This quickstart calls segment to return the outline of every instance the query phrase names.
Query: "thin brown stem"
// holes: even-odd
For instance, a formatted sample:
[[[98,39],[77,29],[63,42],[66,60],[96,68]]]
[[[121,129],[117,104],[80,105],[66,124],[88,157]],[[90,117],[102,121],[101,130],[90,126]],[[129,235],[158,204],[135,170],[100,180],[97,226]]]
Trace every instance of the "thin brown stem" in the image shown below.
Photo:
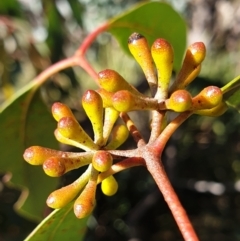
[[[150,137],[149,142],[150,143],[154,142],[158,137],[160,135],[162,127],[162,124],[164,120],[165,112],[163,111],[160,112],[156,110],[155,110],[151,112],[153,113],[152,114],[151,133]]]
[[[136,143],[137,143],[138,147],[146,145],[146,143],[141,134],[134,123],[130,118],[128,114],[124,112],[122,112],[121,111],[120,116],[125,123],[128,129]]]
[[[135,157],[131,158],[128,158],[113,165],[112,166],[108,171],[101,173],[98,177],[98,183],[99,183],[106,178],[111,175],[113,175],[119,172],[127,169],[133,167],[137,166],[141,166],[145,165],[145,162],[143,158]]]
[[[132,150],[108,150],[109,153],[116,156],[123,157],[142,157],[139,154],[139,153],[138,149],[134,149]]]
[[[142,150],[142,154],[146,162],[146,165],[148,170],[151,174],[154,179],[171,211],[174,218],[183,236],[185,241],[199,241],[199,240],[189,219],[186,213],[186,212],[180,202],[177,195],[174,190],[168,178],[161,161],[158,156],[155,152],[155,150],[150,147],[147,147]]]
[[[192,112],[185,112],[180,114],[177,117],[169,123],[162,132],[160,136],[152,143],[152,146],[158,154],[160,156],[166,144],[169,139],[180,125],[189,117],[192,115]]]

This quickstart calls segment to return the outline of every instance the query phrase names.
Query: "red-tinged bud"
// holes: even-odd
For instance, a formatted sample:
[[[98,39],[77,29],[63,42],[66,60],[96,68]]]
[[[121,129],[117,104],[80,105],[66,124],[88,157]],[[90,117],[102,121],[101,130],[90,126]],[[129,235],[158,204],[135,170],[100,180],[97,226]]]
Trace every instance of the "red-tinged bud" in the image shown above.
[[[88,181],[90,176],[91,166],[90,164],[88,168],[77,180],[67,186],[64,187],[57,190],[56,190],[49,195],[46,202],[49,207],[56,209],[62,208],[73,200],[85,186]]]
[[[59,121],[61,118],[66,117],[70,117],[75,118],[72,112],[69,107],[62,103],[58,102],[57,102],[52,105],[52,114],[56,121]]]
[[[172,110],[176,112],[184,112],[190,110],[192,106],[192,98],[189,92],[185,90],[178,90],[174,92],[173,92],[169,99],[168,98],[165,102],[165,104],[167,108]]]
[[[28,148],[24,151],[23,157],[29,164],[34,165],[41,165],[43,164],[45,160],[52,156],[60,156],[64,153],[63,152],[55,150],[38,146],[32,146]]]
[[[122,90],[115,93],[112,98],[113,107],[117,110],[121,112],[127,112],[135,110],[150,110],[157,109],[158,107],[158,103],[156,99],[138,96],[133,94],[130,92],[126,90]]]
[[[220,104],[210,109],[206,109],[198,110],[194,111],[194,114],[202,115],[204,116],[217,117],[222,115],[228,110],[228,106],[225,102],[221,102]]]
[[[118,111],[113,108],[109,107],[110,108],[105,108],[104,121],[103,131],[104,145],[106,144],[109,137],[111,133],[113,127],[119,116],[119,111]]]
[[[93,168],[92,167],[91,175],[89,180],[86,186],[80,195],[76,200],[74,204],[74,212],[77,218],[81,219],[91,214],[94,208],[95,204],[95,197],[97,184],[98,172]]]
[[[60,134],[64,137],[73,141],[77,142],[84,150],[88,149],[89,150],[96,150],[99,148],[92,140],[89,136],[82,128],[76,120],[71,117],[64,117],[59,120],[57,129]]]
[[[186,54],[186,58],[188,59],[189,63],[195,63],[193,64],[197,65],[201,64],[204,59],[206,55],[206,48],[203,42],[196,42],[189,46],[189,47]]]
[[[206,49],[204,43],[200,42],[196,42],[188,47],[184,60],[182,67],[176,78],[175,82],[173,84],[170,89],[170,93],[172,93],[176,90],[179,89],[183,89],[193,81],[197,76],[200,72],[201,68],[201,64],[205,57],[206,53]]]
[[[160,39],[155,40],[151,48],[152,56],[156,65],[158,73],[158,90],[159,94],[162,98],[166,98],[168,94],[168,88],[170,80],[172,73],[173,64],[174,56],[174,52],[172,47],[170,43],[164,39],[160,38]]]
[[[142,95],[142,94],[126,81],[120,74],[113,70],[107,69],[100,72],[99,71],[98,77],[98,81],[100,86],[104,89],[109,92],[116,92],[120,90],[127,90],[137,95]]]
[[[102,88],[99,89],[95,92],[99,93],[102,99],[103,103],[103,108],[112,107],[112,97],[114,93],[113,92],[109,92]]]
[[[210,109],[218,105],[222,102],[222,99],[223,95],[221,89],[215,86],[209,86],[205,88],[197,95],[198,96],[193,97],[193,104],[192,108],[193,110]]]
[[[75,188],[78,186],[71,184],[69,185],[64,187],[60,189],[56,190],[50,194],[46,202],[48,206],[54,209],[58,209],[62,208],[72,201],[77,195],[80,191],[82,189]]]
[[[46,174],[50,176],[55,177],[61,176],[66,173],[70,171],[86,165],[91,163],[92,158],[92,154],[90,153],[82,153],[84,154],[78,156],[76,155],[75,157],[71,156],[69,157],[65,156],[59,157],[53,156],[47,159],[43,164],[43,169]]]
[[[82,98],[82,104],[85,111],[92,124],[93,129],[94,133],[94,142],[100,145],[102,144],[103,140],[103,102],[101,96],[96,92],[92,90],[89,90],[85,92]]]
[[[112,165],[113,161],[111,154],[106,151],[102,150],[98,151],[93,155],[92,161],[92,164],[95,169],[100,172],[104,172],[108,170],[109,170]]]
[[[61,158],[53,157],[52,157],[48,159],[43,163],[43,169],[46,174],[52,177],[57,177],[62,176],[65,172],[65,167],[64,163]]]
[[[92,212],[95,206],[95,193],[94,193],[91,191],[89,185],[87,190],[86,191],[86,187],[80,195],[75,202],[74,207],[74,212],[76,217],[80,219],[84,218],[90,215]]]
[[[108,150],[112,150],[116,149],[124,143],[127,139],[129,135],[129,132],[126,126],[124,125],[115,125],[112,131],[111,140],[107,145],[107,146],[104,148]]]
[[[153,58],[152,58],[150,49],[146,38],[140,34],[138,33],[134,33],[129,37],[128,41],[128,45],[129,49],[133,56],[141,67],[145,75],[148,82],[153,95],[155,94],[156,90],[157,83],[157,79],[153,62]]]
[[[86,151],[88,151],[93,150],[87,146],[84,145],[74,140],[68,138],[64,136],[60,133],[58,129],[57,128],[54,132],[55,138],[61,143],[72,146],[77,147]]]

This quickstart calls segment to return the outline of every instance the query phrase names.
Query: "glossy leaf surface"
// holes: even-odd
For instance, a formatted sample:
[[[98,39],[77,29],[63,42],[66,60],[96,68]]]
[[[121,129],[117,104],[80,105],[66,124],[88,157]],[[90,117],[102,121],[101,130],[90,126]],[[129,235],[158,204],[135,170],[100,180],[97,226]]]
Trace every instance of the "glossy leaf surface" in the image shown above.
[[[85,234],[87,218],[83,219],[77,219],[73,211],[73,204],[72,202],[62,209],[58,209],[54,211],[37,226],[33,232],[23,241],[56,241],[69,240],[76,241],[74,240],[82,241]]]
[[[23,190],[22,194],[16,205],[16,207],[20,213],[27,216],[27,217],[38,221],[42,219],[45,207],[46,207],[45,201],[50,192],[56,187],[57,179],[48,177],[44,173],[41,166],[32,166],[25,162],[23,158],[24,149],[32,145],[39,145],[57,149],[57,142],[54,137],[53,132],[55,128],[56,124],[53,118],[42,101],[38,92],[34,94],[31,90],[32,86],[27,86],[23,90],[19,92],[13,99],[2,108],[0,115],[0,131],[1,129],[0,142],[1,149],[0,154],[0,171],[10,173],[9,176],[10,184],[15,186]]]

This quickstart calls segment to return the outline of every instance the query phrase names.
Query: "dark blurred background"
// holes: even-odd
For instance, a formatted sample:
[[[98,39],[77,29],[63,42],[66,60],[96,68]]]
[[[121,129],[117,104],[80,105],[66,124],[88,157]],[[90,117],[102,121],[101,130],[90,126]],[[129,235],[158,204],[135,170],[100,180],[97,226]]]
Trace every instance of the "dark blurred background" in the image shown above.
[[[169,142],[164,153],[163,162],[175,189],[202,241],[231,241],[240,240],[240,129],[239,112],[230,108],[223,116],[216,118],[193,116],[176,132]],[[55,0],[0,0],[0,103],[7,99],[44,69],[59,60],[73,54],[86,35],[102,22],[141,1],[133,0]],[[88,222],[86,241],[126,240],[131,241],[180,241],[182,238],[168,208],[151,177],[144,168],[138,167],[115,175],[120,185],[118,193],[112,197],[105,197],[99,189],[97,193],[97,207]],[[236,0],[191,0],[185,1],[169,0],[168,2],[183,16],[188,27],[188,44],[202,40],[206,45],[208,53],[200,75],[191,86],[192,93],[196,93],[207,85],[222,86],[240,73],[240,2]],[[78,102],[83,92],[94,85],[89,78],[81,69],[75,68],[61,72],[42,87],[42,95],[49,108],[54,101],[61,101],[69,105],[83,125],[89,128]],[[123,53],[114,39],[108,33],[100,35],[87,54],[97,71],[112,67],[143,91],[147,88],[142,74],[135,62]],[[13,206],[21,192],[4,185],[4,172],[0,176],[0,241],[22,241],[37,224],[20,216],[14,211]],[[145,127],[149,122],[149,118],[145,113],[142,117],[132,112],[132,117],[146,138],[148,134]],[[81,170],[77,170],[62,177],[59,187],[68,184],[78,177]],[[121,148],[132,148],[131,139]]]

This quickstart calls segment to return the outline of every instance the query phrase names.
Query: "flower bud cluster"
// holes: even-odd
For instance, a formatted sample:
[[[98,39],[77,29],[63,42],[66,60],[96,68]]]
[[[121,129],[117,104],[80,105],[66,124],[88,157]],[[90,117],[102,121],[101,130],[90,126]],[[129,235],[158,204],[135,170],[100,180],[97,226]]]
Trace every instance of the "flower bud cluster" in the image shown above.
[[[210,86],[203,89],[200,93],[193,97],[185,88],[194,80],[199,73],[201,68],[201,64],[204,59],[206,52],[205,45],[201,42],[197,42],[189,46],[186,52],[182,67],[171,87],[170,82],[172,74],[174,54],[173,48],[167,40],[160,38],[155,41],[150,48],[145,37],[137,33],[133,33],[129,38],[128,45],[130,51],[141,67],[149,84],[151,95],[150,97],[141,93],[124,79],[120,74],[113,70],[107,69],[98,73],[98,78],[99,90],[87,90],[82,97],[81,103],[92,125],[94,138],[91,138],[80,125],[69,108],[63,104],[58,102],[52,105],[52,114],[57,122],[57,127],[54,133],[57,140],[62,143],[80,148],[86,152],[75,153],[59,151],[37,146],[32,146],[25,150],[24,159],[29,163],[33,165],[42,165],[45,173],[52,177],[59,177],[72,170],[84,166],[88,165],[87,170],[76,180],[71,184],[55,191],[51,193],[47,200],[47,204],[52,208],[61,208],[70,202],[74,200],[74,213],[79,218],[83,218],[91,213],[95,205],[95,195],[98,182],[99,173],[106,172],[110,170],[113,164],[113,157],[108,151],[116,149],[125,142],[128,137],[130,129],[127,125],[115,125],[120,113],[136,110],[151,110],[166,113],[166,111],[185,112],[195,113],[200,115],[217,116],[223,114],[227,108],[225,103],[222,98],[222,93],[221,89],[215,86]],[[118,184],[111,172],[102,182],[101,186],[104,194],[110,196],[116,193]]]
[[[69,185],[55,191],[50,194],[47,200],[47,205],[52,208],[57,209],[64,207],[67,204],[74,200],[74,212],[77,218],[83,218],[91,213],[95,205],[95,195],[98,182],[98,177],[100,173],[108,171],[111,167],[113,163],[113,157],[107,150],[117,149],[128,137],[129,131],[125,125],[114,125],[120,112],[112,108],[104,107],[101,95],[97,91],[89,90],[84,93],[82,100],[82,104],[85,111],[92,124],[94,135],[94,140],[88,135],[78,122],[69,108],[64,104],[58,102],[53,104],[52,109],[52,114],[57,122],[57,127],[54,133],[57,140],[62,143],[80,148],[86,152],[66,152],[54,150],[48,148],[37,146],[33,146],[26,149],[23,156],[28,163],[34,165],[42,165],[44,172],[51,177],[59,177],[72,170],[88,165],[87,169],[79,178]],[[117,182],[114,177],[110,175],[102,181],[102,190],[104,194],[109,196],[113,195],[117,192],[118,186]]]
[[[177,112],[182,112],[189,111],[193,113],[201,115],[214,116],[222,115],[227,110],[227,106],[223,99],[223,95],[221,89],[215,86],[210,86],[203,89],[197,96],[193,97],[191,95],[185,88],[197,77],[201,69],[201,64],[205,57],[206,53],[205,43],[199,42],[194,43],[188,47],[185,56],[182,66],[171,86],[170,87],[170,82],[172,74],[174,54],[172,47],[168,41],[160,38],[155,40],[150,49],[145,37],[137,33],[133,33],[130,37],[128,42],[130,51],[142,68],[150,87],[152,95],[152,98],[148,98],[141,97],[146,101],[142,101],[141,104],[135,105],[135,109],[141,109],[169,110]],[[157,70],[157,77],[155,74],[155,70],[153,62]],[[132,100],[132,107],[128,109],[133,109],[134,103]],[[115,102],[117,101],[115,97]]]

